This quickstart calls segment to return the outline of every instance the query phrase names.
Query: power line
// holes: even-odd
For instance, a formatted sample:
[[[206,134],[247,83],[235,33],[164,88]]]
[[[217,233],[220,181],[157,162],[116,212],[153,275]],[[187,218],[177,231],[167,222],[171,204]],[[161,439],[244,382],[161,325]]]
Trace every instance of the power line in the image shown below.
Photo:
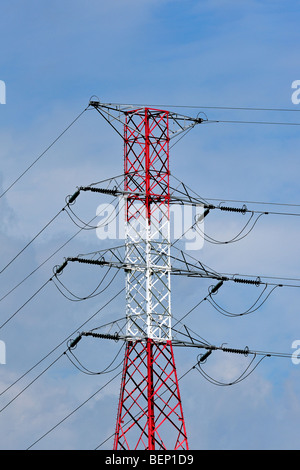
[[[57,362],[62,356],[66,354],[67,349],[61,354],[49,365],[42,371],[28,384],[13,398],[0,410],[0,414],[3,411],[12,403],[24,392],[39,378]],[[76,329],[62,342],[50,351],[44,358],[39,361],[18,379],[12,384],[3,391],[0,394],[1,395],[7,391],[20,380],[23,378],[36,367],[44,360],[48,357],[60,346],[73,334],[79,329]],[[99,309],[87,320],[78,327],[81,328],[89,321],[98,313],[102,310],[111,302],[122,292],[125,290],[123,288],[115,295]],[[102,387],[81,405],[74,410],[68,417],[76,411],[100,391],[114,379],[111,379],[107,384]],[[56,426],[55,426],[43,436],[32,444],[29,448],[34,445],[47,434],[53,430]],[[67,417],[62,420],[59,424],[64,421]],[[115,378],[121,373],[119,373],[113,378]],[[68,357],[69,361],[71,359]]]
[[[290,358],[293,356],[289,353],[278,353],[274,352],[256,351],[249,351],[250,354],[257,355],[261,355],[263,356],[259,362],[255,366],[246,376],[245,373],[250,367],[249,365],[244,372],[237,381],[231,383],[223,384],[224,385],[233,385],[246,378],[255,370],[265,357],[270,357],[274,356],[275,357]],[[178,378],[178,381],[182,380],[184,377],[199,366],[199,360],[197,357],[197,362]],[[97,450],[102,446],[110,439],[115,436],[112,434],[94,448]],[[203,373],[203,377],[207,379],[210,378],[212,382],[218,385],[217,381],[215,381],[206,374],[206,377]],[[138,413],[137,415],[128,420],[129,421],[125,424],[129,424],[133,419],[138,417]],[[218,384],[222,385],[221,383]]]
[[[30,297],[4,322],[0,325],[0,329],[1,329],[14,317],[30,302],[33,298],[43,290],[50,281],[52,281],[52,278],[50,278],[40,286]]]
[[[79,219],[83,225],[77,233],[73,236],[42,263],[19,283],[0,299],[0,302],[10,294],[50,259],[68,243],[78,234],[94,220],[97,216],[97,215],[90,220],[90,221],[86,223]],[[63,208],[37,233],[35,237],[28,242],[19,253],[17,253],[13,259],[0,271],[0,275],[10,264],[12,264],[19,255],[24,252],[27,247],[59,216],[59,214],[63,211],[67,212],[65,207],[69,206],[69,201],[64,208]],[[285,205],[292,206],[296,206],[300,207],[300,205],[294,204],[272,203],[257,201],[225,200],[228,202],[233,202],[261,204]],[[267,215],[267,214],[282,215],[299,216],[300,214],[295,213],[291,213],[267,211],[251,211],[247,209],[244,211],[255,213]],[[221,206],[216,206],[215,209],[219,209],[223,210],[225,208]],[[188,230],[194,227],[196,224],[195,222]],[[211,198],[207,200],[221,200],[219,199],[213,199]],[[214,241],[220,243],[229,243],[227,242],[220,242]],[[108,181],[112,181],[111,177]],[[100,182],[93,184],[99,184]],[[174,188],[173,191],[177,191]],[[95,226],[90,228],[96,228]],[[173,244],[176,242],[174,240]],[[177,179],[176,177],[173,178]]]
[[[1,325],[0,324],[0,329],[1,329],[13,318],[33,299],[35,297],[44,289],[49,282],[53,281],[53,277],[51,277],[38,288],[17,310]],[[114,276],[110,283],[109,283],[104,290],[110,285],[115,278],[117,276]],[[122,289],[119,293],[123,291],[124,289],[123,287]],[[86,299],[81,299],[84,300]]]
[[[60,251],[70,242],[87,226],[94,220],[96,219],[96,217],[100,214],[97,214],[92,218],[73,235],[47,258],[24,278],[9,291],[4,295],[0,298],[0,302],[13,292],[30,277],[36,272],[54,256]],[[52,220],[51,220],[20,252],[11,260],[9,264],[10,264],[28,247],[47,226],[52,222]],[[54,217],[53,221],[58,215],[61,211]],[[2,270],[4,271],[8,265]]]
[[[254,303],[246,310],[238,313],[232,312],[226,309],[225,309],[218,304],[211,295],[207,296],[206,300],[220,313],[225,316],[232,317],[238,317],[248,315],[258,310],[267,300],[273,292],[273,291],[279,287],[279,285],[277,285],[273,286],[271,290],[264,296],[266,297],[262,299],[260,303],[258,303],[269,286],[266,284],[264,288]]]
[[[76,122],[84,113],[88,108],[87,106],[62,132],[36,159],[27,167],[27,169],[22,172],[7,188],[7,189],[0,194],[0,199],[25,175],[47,152]]]
[[[46,359],[69,339],[81,329],[100,312],[105,308],[121,294],[125,289],[126,288],[122,288],[121,290],[110,299],[95,312],[85,321],[81,324],[66,337],[49,352],[41,359],[37,362],[24,373],[16,380],[0,393],[0,396],[7,392],[7,391],[27,375]]]
[[[73,298],[68,297],[67,295],[63,293],[63,292],[53,280],[53,282],[60,293],[66,298],[71,301],[76,302],[82,301],[93,298],[103,293],[112,283],[115,280],[116,276],[120,273],[117,270],[111,279],[108,283],[102,290],[98,291],[99,288],[111,269],[111,267],[109,267],[105,274],[94,290],[90,294],[83,297],[81,297],[77,296],[73,293],[59,280],[57,276],[56,275],[56,279],[61,285],[69,294],[73,296]]]
[[[199,373],[209,382],[215,385],[222,386],[230,386],[235,385],[246,379],[249,375],[253,373],[254,371],[258,366],[266,357],[270,357],[269,353],[265,355],[250,369],[250,368],[254,362],[256,357],[255,353],[254,356],[247,367],[245,369],[235,380],[228,382],[222,382],[219,380],[215,379],[209,375],[209,374],[204,371],[201,365],[201,357],[198,361],[196,366],[194,366],[194,369],[198,370]]]
[[[204,123],[222,123],[241,124],[254,124],[271,125],[275,125],[294,126],[300,126],[300,123],[290,122],[282,122],[262,121],[252,121],[234,120],[207,120],[209,121],[204,121]]]
[[[180,196],[185,196],[189,198],[191,203],[194,201],[204,205],[209,203],[209,201],[218,201],[221,203],[227,202],[231,202],[245,204],[269,205],[295,207],[300,207],[300,204],[294,203],[284,203],[276,201],[277,202],[264,201],[248,200],[246,199],[242,200],[238,199],[218,198],[211,198],[204,197],[200,195],[186,184],[181,182],[176,176],[172,174],[172,178],[178,182],[178,186],[183,185],[184,191],[177,188],[172,188],[174,195],[176,191],[182,195]]]
[[[152,107],[178,108],[195,109],[209,109],[228,110],[232,110],[255,111],[261,111],[282,112],[300,112],[300,109],[290,108],[273,108],[251,107],[245,107],[223,106],[214,106],[192,105],[177,105],[173,104],[169,105],[163,104],[128,104],[110,103],[111,105],[132,106],[139,106],[143,107],[147,106]]]
[[[60,210],[41,230],[18,252],[2,269],[0,272],[1,275],[18,257],[30,246],[47,227],[49,227],[52,222],[64,211],[66,206]]]
[[[72,347],[69,347],[69,351],[72,355],[74,359],[71,359],[66,350],[65,354],[70,361],[74,366],[77,369],[81,372],[87,375],[102,375],[110,373],[117,369],[121,364],[122,364],[123,360],[112,369],[108,370],[116,360],[119,355],[124,347],[125,343],[123,343],[121,347],[117,353],[114,358],[103,370],[99,371],[92,371],[86,368],[79,360],[72,351]]]
[[[184,374],[181,378],[186,375],[190,371],[198,367],[199,367],[199,371],[203,376],[207,380],[217,385],[229,386],[238,383],[248,377],[256,368],[262,360],[266,357],[274,356],[279,357],[286,357],[290,358],[293,355],[286,353],[271,352],[261,351],[251,351],[247,349],[243,351],[247,351],[247,355],[252,354],[255,356],[251,362],[251,365],[254,360],[256,355],[263,355],[263,357],[253,368],[249,373],[248,371],[250,364],[246,369],[238,378],[232,382],[228,383],[222,383],[214,379],[204,372],[200,366],[200,361],[198,360],[196,364]],[[65,417],[31,445],[28,449],[34,446],[38,442],[55,429],[63,422],[67,419],[98,393],[97,391]],[[217,348],[213,346],[210,346],[209,347],[208,342],[205,347],[208,349],[211,347],[213,350],[218,349],[222,350],[226,352],[236,352],[240,353],[240,350],[232,350],[228,348],[222,348],[224,347]],[[207,298],[203,298],[196,306],[197,306],[203,302]],[[110,380],[112,380],[120,374],[118,373],[115,377]],[[99,448],[105,441],[96,448]],[[197,307],[194,307],[189,313]],[[109,381],[104,387],[111,382]],[[204,347],[202,343],[200,347]],[[99,391],[103,389],[101,388]],[[197,345],[194,346],[197,347]]]
[[[47,366],[44,370],[39,373],[37,377],[36,377],[28,384],[12,399],[1,409],[0,408],[0,413],[2,412],[13,402],[26,390],[39,378],[56,363],[64,354],[63,352],[62,354],[55,359],[51,364]]]
[[[26,450],[30,449],[55,429],[66,420],[87,403],[99,393],[114,380],[119,376],[121,372],[119,372],[91,395],[87,399],[74,409],[54,426],[45,433],[39,438],[32,443]]]
[[[207,201],[217,201],[230,202],[248,204],[267,205],[285,206],[294,207],[300,207],[300,204],[289,203],[271,202],[260,201],[244,200],[231,199],[223,198],[206,198]],[[300,214],[295,214],[298,215]]]
[[[6,268],[10,265],[24,252],[26,248],[28,248],[49,225],[64,211],[67,213],[70,218],[75,225],[81,229],[76,233],[78,234],[81,230],[96,229],[101,225],[93,226],[88,225],[100,214],[97,213],[89,222],[85,222],[80,219],[79,218],[70,207],[70,206],[75,200],[78,196],[81,190],[93,189],[88,187],[86,188],[80,188],[72,195],[66,198],[67,203],[32,239],[16,254],[6,266],[4,266],[0,273],[4,272]],[[74,216],[83,224],[80,227],[72,218],[67,210],[67,207],[71,211]],[[120,207],[118,212],[114,218],[116,218],[121,210]],[[118,196],[115,196],[112,201],[112,202],[116,200]],[[114,179],[115,178],[111,178],[110,181]],[[70,240],[74,238],[73,236]],[[109,207],[109,204],[106,206]],[[0,301],[4,298],[3,297]]]
[[[221,106],[199,106],[170,105],[154,104],[150,105],[140,104],[131,104],[109,103],[109,105],[135,107],[133,106],[145,108],[146,107],[173,108],[207,109],[228,110],[253,111],[284,112],[295,112],[299,111],[298,109],[276,108],[261,108]],[[235,120],[214,120],[206,119],[201,122],[208,124],[213,123],[220,123],[243,124],[268,125],[300,126],[300,123],[290,122],[257,121]],[[98,112],[100,112],[98,108],[96,108]]]

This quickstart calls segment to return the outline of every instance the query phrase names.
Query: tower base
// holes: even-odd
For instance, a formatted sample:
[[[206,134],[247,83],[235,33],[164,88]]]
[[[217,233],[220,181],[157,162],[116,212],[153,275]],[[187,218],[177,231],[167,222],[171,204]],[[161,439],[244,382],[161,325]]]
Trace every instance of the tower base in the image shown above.
[[[188,450],[188,445],[176,370],[172,345],[171,341],[157,342],[150,339],[142,341],[128,341],[126,346],[116,428],[113,450]]]

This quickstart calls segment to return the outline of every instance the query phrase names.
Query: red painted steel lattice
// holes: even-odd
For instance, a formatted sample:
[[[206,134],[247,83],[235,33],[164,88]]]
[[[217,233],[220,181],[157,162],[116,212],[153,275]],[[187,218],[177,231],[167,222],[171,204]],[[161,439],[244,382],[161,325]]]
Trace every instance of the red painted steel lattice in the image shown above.
[[[145,342],[137,341],[127,343],[124,364],[119,405],[117,425],[114,446],[114,450],[122,449],[127,450],[145,449],[149,450],[188,449],[188,445],[175,365],[172,344],[171,342],[157,343],[149,339]]]
[[[155,203],[156,208],[163,203],[169,206],[169,200],[170,196],[169,187],[169,135],[168,112],[145,108],[127,113],[124,132],[125,154],[125,190],[130,192],[127,202],[127,220],[140,215],[135,209],[135,205],[136,201],[141,201],[145,206],[149,220],[154,216],[154,210],[151,211],[151,204]]]
[[[170,199],[169,176],[169,131],[168,112],[154,109],[144,108],[127,112],[124,130],[124,143],[125,157],[124,161],[126,202],[126,255],[127,335],[127,341],[118,411],[114,445],[114,449],[188,449],[188,445],[171,339],[170,278],[170,225],[169,205]]]

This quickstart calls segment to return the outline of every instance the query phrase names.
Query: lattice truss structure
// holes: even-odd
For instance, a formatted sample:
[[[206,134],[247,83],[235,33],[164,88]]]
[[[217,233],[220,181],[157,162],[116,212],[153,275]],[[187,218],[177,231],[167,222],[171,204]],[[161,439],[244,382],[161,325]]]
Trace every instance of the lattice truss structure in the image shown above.
[[[171,339],[171,306],[170,261],[169,178],[169,142],[168,113],[150,109],[145,109],[127,113],[126,118],[124,141],[125,145],[125,185],[124,190],[127,194],[125,221],[126,226],[125,235],[126,250],[125,261],[128,265],[126,284],[127,296],[127,334],[136,339],[150,338],[156,341]]]
[[[171,304],[170,207],[170,190],[169,147],[170,137],[186,131],[202,120],[172,114],[172,123],[175,128],[170,131],[170,112],[148,108],[132,109],[124,109],[91,101],[92,106],[114,127],[124,140],[124,175],[125,219],[125,257],[122,264],[126,274],[126,347],[114,445],[114,449],[189,449],[178,383],[172,344]],[[119,132],[116,123],[123,123],[123,133]]]
[[[126,348],[115,438],[114,449],[132,449],[131,445],[134,444],[134,449],[188,449],[188,445],[181,401],[171,340],[158,343],[150,339],[146,341],[129,341]]]

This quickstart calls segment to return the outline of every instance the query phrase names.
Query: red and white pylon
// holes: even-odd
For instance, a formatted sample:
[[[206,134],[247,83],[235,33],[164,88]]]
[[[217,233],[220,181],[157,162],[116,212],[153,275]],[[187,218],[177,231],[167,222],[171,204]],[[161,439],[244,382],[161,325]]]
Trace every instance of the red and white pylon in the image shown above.
[[[172,344],[171,305],[170,219],[169,150],[170,133],[174,135],[187,130],[203,121],[152,108],[141,108],[137,109],[94,102],[89,103],[115,128],[124,141],[124,196],[126,200],[125,219],[125,256],[124,263],[126,276],[126,347],[113,450],[169,450],[188,449],[188,444]],[[116,122],[122,122],[124,129],[123,136],[116,128]],[[175,128],[170,131],[169,125],[170,114]]]
[[[127,341],[121,388],[114,445],[114,449],[187,449],[188,445],[172,345],[171,318],[170,252],[169,183],[169,125],[168,112],[146,108],[127,112],[124,129],[125,165],[126,220],[125,241],[126,247],[125,264],[128,265],[126,276],[126,293]]]

